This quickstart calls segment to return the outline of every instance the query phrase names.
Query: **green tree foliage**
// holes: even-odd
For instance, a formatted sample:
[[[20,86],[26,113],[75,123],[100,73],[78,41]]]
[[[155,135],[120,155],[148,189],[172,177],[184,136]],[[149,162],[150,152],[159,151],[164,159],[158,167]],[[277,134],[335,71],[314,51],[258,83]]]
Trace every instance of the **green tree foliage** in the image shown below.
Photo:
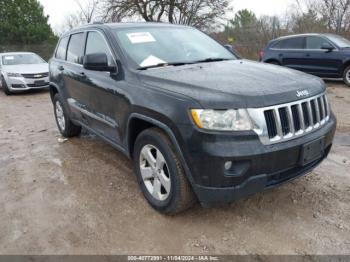
[[[13,44],[21,44],[25,45],[32,44],[38,44],[44,42],[54,42],[57,40],[48,22],[48,16],[44,16],[43,7],[37,0],[0,0],[0,44],[4,45]]]
[[[227,37],[227,42],[234,45],[239,51],[243,56],[248,57],[252,54],[256,53],[259,45],[259,37],[258,26],[259,22],[255,14],[247,9],[243,9],[238,11],[235,15],[233,19],[229,20],[225,28],[225,33]]]
[[[246,9],[244,9],[239,11],[235,14],[235,15],[234,19],[230,20],[229,22],[232,27],[236,29],[246,28],[253,27],[256,25],[257,21],[256,15],[253,12]]]
[[[319,15],[318,14],[315,10],[310,9],[306,12],[301,14],[292,14],[291,23],[292,21],[292,29],[293,33],[297,33],[312,32],[316,33],[321,32],[327,32],[327,24],[326,20]]]

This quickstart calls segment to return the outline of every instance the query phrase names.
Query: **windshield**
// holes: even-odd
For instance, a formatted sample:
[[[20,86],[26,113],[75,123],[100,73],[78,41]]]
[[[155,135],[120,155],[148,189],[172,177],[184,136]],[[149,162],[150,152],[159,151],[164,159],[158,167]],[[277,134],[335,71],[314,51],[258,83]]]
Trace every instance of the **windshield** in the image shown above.
[[[45,63],[45,62],[42,58],[35,54],[13,54],[9,55],[5,55],[2,57],[2,61],[3,65],[13,65],[32,64],[36,64]]]
[[[342,48],[350,47],[350,41],[340,36],[336,35],[327,35],[329,39],[339,47]]]
[[[205,60],[208,62],[220,60],[237,59],[234,55],[225,48],[205,34],[193,28],[179,27],[166,27],[162,28],[158,27],[150,27],[148,28],[116,29],[114,33],[120,44],[131,60],[137,64],[139,68],[150,67],[160,64],[180,64],[193,63]]]

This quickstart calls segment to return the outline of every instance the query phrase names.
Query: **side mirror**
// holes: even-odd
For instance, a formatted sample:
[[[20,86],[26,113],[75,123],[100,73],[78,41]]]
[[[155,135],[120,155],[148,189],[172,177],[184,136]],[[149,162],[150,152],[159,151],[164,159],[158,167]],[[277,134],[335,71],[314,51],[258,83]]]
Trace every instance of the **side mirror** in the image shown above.
[[[321,49],[322,49],[326,50],[331,51],[335,49],[334,46],[333,46],[329,43],[326,42],[322,44]]]
[[[98,71],[115,72],[117,71],[117,67],[115,66],[109,66],[108,63],[108,58],[106,54],[104,53],[91,53],[93,54],[88,54],[83,57],[83,67],[88,70]]]
[[[229,51],[232,53],[235,53],[234,50],[233,46],[229,44],[225,44],[224,47]]]
[[[237,51],[235,49],[232,45],[228,44],[224,45],[224,46],[227,50],[233,54],[239,59],[241,58],[240,55],[238,55]]]

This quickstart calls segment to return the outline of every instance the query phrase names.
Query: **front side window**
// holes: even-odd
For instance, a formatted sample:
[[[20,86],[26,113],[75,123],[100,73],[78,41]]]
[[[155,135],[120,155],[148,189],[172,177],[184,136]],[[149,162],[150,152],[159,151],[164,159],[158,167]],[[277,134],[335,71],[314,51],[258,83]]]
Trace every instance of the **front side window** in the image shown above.
[[[84,44],[84,34],[82,33],[77,33],[79,34],[75,34],[71,35],[67,51],[67,61],[70,62],[74,63],[81,64],[81,60],[82,52]]]
[[[295,37],[297,38],[293,38],[285,39],[281,40],[274,45],[273,48],[282,49],[304,49],[304,37]]]
[[[141,68],[159,64],[194,63],[204,60],[215,60],[219,59],[228,60],[236,59],[236,57],[221,45],[205,34],[193,28],[181,27],[141,27],[143,28],[123,29],[115,29],[113,32],[119,43],[129,58]]]
[[[58,59],[60,59],[65,60],[66,58],[66,53],[68,41],[69,37],[65,37],[61,39],[57,49],[55,57]]]
[[[322,49],[322,46],[325,44],[331,44],[327,40],[321,37],[313,36],[309,36],[311,37],[307,37],[306,44],[306,48],[309,49]]]
[[[24,65],[37,64],[46,63],[42,58],[35,54],[24,53],[22,54],[14,54],[4,55],[2,58],[2,64],[5,65]]]
[[[112,63],[112,58],[109,47],[106,41],[103,36],[99,33],[97,32],[89,32],[88,35],[86,46],[85,54],[101,53],[105,53],[107,55],[109,64],[111,65]]]

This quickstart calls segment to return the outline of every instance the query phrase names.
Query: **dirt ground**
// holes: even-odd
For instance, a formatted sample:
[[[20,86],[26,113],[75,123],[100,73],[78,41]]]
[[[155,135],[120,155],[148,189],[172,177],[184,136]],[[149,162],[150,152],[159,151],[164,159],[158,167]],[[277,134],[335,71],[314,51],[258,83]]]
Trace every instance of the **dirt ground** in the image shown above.
[[[203,209],[198,205],[186,212],[174,217],[160,215],[148,206],[139,189],[129,160],[110,146],[94,136],[86,134],[63,143],[58,141],[60,137],[54,121],[52,106],[47,92],[34,92],[7,97],[0,91],[0,254],[190,254],[350,254],[350,89],[339,83],[327,82],[329,97],[339,121],[333,149],[328,158],[311,174],[277,188],[234,203],[228,206],[212,209]]]

